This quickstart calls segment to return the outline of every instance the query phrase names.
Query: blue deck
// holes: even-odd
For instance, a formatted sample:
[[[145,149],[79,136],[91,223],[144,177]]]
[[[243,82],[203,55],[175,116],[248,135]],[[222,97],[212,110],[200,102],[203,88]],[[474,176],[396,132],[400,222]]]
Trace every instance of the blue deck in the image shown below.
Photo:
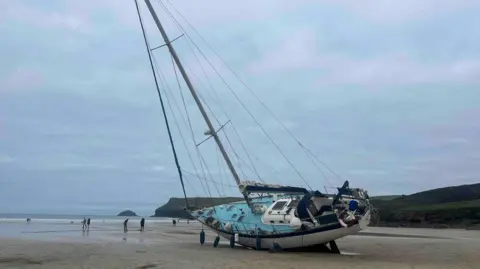
[[[208,225],[217,219],[219,222],[215,228],[224,231],[227,223],[232,224],[232,232],[235,232],[243,234],[256,234],[256,230],[260,233],[287,233],[295,231],[287,224],[284,225],[280,224],[271,225],[262,223],[261,219],[263,215],[262,213],[256,214],[251,211],[248,205],[245,201],[242,201],[233,203],[206,208],[199,213],[199,211],[192,212],[192,215],[200,221]],[[267,207],[271,206],[274,202],[273,197],[265,197],[263,198],[254,198],[251,200],[252,204],[263,205]]]

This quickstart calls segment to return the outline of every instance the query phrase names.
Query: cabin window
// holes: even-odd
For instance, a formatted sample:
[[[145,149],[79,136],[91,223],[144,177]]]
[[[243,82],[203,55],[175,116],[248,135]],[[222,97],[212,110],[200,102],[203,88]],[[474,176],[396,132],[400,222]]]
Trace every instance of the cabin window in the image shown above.
[[[287,203],[287,201],[281,201],[277,202],[273,207],[272,210],[280,210],[284,208]]]
[[[292,200],[289,204],[288,206],[291,207],[295,207],[299,204],[299,200]]]

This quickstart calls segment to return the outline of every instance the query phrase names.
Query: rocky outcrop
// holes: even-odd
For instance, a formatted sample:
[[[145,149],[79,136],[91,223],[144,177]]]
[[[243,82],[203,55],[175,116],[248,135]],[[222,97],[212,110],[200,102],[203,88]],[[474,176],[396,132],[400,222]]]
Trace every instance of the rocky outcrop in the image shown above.
[[[124,216],[133,217],[138,215],[134,212],[130,210],[126,210],[121,212],[116,216]]]

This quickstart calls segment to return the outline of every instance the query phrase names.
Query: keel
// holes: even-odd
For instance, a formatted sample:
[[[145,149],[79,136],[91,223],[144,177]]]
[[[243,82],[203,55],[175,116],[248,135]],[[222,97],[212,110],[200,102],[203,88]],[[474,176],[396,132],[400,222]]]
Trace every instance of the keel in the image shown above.
[[[331,253],[340,254],[341,254],[341,253],[335,241],[333,240],[329,242],[330,250]]]

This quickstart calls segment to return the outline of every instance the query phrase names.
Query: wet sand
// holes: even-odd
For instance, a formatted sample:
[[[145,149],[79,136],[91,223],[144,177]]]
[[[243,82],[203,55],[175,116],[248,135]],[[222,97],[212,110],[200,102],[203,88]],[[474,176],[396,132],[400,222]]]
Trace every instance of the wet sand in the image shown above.
[[[147,223],[146,232],[139,232],[139,226],[131,225],[128,233],[124,233],[120,224],[108,224],[92,226],[89,232],[83,232],[76,226],[63,226],[63,230],[48,230],[46,225],[39,225],[37,231],[33,222],[26,233],[14,234],[0,239],[0,268],[187,268],[191,269],[202,268],[283,268],[383,268],[387,269],[406,268],[479,268],[480,260],[478,253],[480,246],[480,231],[450,230],[371,228],[361,235],[352,236],[336,241],[343,254],[285,252],[279,253],[271,253],[240,248],[230,249],[227,240],[222,239],[218,248],[213,248],[212,244],[215,234],[207,231],[207,242],[202,247],[199,242],[200,225],[193,223],[179,223],[175,228],[169,223]]]

